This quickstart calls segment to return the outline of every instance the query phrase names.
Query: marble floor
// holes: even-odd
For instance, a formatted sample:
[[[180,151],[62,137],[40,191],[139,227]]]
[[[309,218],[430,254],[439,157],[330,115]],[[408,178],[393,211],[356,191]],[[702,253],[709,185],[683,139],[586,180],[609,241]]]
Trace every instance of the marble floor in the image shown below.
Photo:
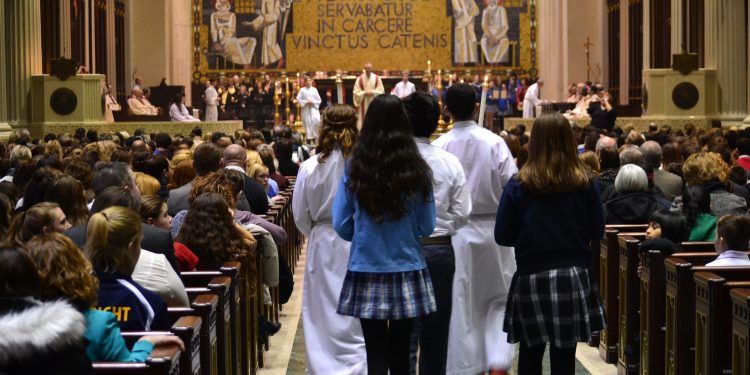
[[[294,277],[295,284],[294,291],[288,303],[284,305],[280,315],[282,327],[278,334],[270,338],[270,344],[271,350],[265,353],[264,360],[264,366],[257,375],[305,375],[306,363],[304,340],[304,333],[300,317],[301,309],[301,294],[303,283],[303,277],[305,257],[304,249],[302,255],[296,267]],[[576,355],[576,374],[611,375],[617,374],[617,368],[613,365],[604,363],[599,357],[596,349],[583,344],[579,344]],[[548,373],[548,360],[545,355],[545,373]],[[516,374],[515,369],[511,373]]]

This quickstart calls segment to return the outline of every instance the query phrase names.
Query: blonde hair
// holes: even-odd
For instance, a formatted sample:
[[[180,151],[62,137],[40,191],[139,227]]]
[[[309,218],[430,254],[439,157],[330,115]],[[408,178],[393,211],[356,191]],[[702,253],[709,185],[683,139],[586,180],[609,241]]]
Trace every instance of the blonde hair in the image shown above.
[[[728,183],[729,167],[718,153],[708,152],[702,151],[689,156],[683,165],[682,169],[683,173],[683,177],[687,185],[702,185],[709,182],[718,182],[724,185]]]
[[[258,177],[258,175],[259,175],[264,172],[269,173],[269,171],[268,167],[261,163],[257,163],[248,167],[247,174],[250,177],[254,179]]]
[[[107,273],[119,273],[130,276],[135,268],[136,258],[130,249],[140,249],[142,230],[140,216],[128,208],[117,206],[113,206],[92,215],[87,224],[85,254],[91,262],[95,270]]]
[[[143,196],[152,195],[156,195],[161,188],[161,184],[158,180],[151,176],[141,172],[135,172],[135,182]]]
[[[600,168],[600,164],[597,155],[592,151],[587,151],[579,155],[579,159],[589,168],[592,173],[597,175],[601,172]]]
[[[58,160],[62,160],[63,156],[63,150],[61,144],[56,140],[50,140],[45,144],[44,149],[44,154],[48,156],[52,155],[56,156]]]
[[[27,243],[26,250],[34,261],[43,286],[42,295],[44,299],[51,300],[62,298],[67,299],[79,309],[85,309],[93,307],[97,304],[99,281],[92,272],[92,266],[75,244],[67,236],[57,233],[36,235]]]
[[[246,168],[248,169],[254,164],[258,164],[258,163],[262,164],[262,160],[259,153],[257,151],[253,150],[247,150],[246,163]]]
[[[191,164],[194,158],[193,153],[192,151],[183,149],[184,150],[180,150],[176,151],[171,160],[170,163],[171,168],[175,168],[176,166],[182,162],[187,160],[191,162]]]

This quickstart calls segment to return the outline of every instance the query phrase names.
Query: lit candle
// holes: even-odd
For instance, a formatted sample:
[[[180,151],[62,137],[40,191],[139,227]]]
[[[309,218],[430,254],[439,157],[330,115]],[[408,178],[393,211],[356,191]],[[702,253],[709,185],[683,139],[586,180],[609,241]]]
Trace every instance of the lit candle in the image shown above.
[[[337,96],[338,104],[344,104],[343,91],[341,75],[337,73],[336,76]]]
[[[428,60],[427,65],[428,63],[428,73],[431,73],[431,60]]]
[[[479,117],[478,122],[479,126],[482,127],[484,123],[484,116],[486,108],[486,101],[487,93],[489,85],[488,80],[488,75],[485,75],[483,84],[482,85],[482,89],[480,109]]]

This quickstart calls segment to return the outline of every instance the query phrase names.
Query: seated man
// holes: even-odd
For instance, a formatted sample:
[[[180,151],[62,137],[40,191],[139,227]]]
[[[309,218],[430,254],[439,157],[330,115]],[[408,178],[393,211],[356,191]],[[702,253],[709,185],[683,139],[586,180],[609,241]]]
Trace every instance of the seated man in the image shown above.
[[[133,89],[130,98],[128,99],[129,113],[133,115],[159,115],[158,111],[148,100],[144,95],[144,92],[139,89]]]

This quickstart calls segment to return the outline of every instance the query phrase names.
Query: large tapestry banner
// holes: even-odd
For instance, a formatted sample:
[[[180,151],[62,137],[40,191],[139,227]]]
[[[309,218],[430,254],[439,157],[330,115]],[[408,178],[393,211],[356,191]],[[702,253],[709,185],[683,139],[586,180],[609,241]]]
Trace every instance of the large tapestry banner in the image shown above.
[[[511,71],[523,75],[534,75],[536,71],[536,0],[232,0],[193,0],[193,77],[197,80],[220,73],[272,71],[358,71],[365,62],[371,62],[377,70],[396,70],[405,69],[421,71],[428,68],[428,61],[433,69],[448,69],[458,67],[483,67]]]

